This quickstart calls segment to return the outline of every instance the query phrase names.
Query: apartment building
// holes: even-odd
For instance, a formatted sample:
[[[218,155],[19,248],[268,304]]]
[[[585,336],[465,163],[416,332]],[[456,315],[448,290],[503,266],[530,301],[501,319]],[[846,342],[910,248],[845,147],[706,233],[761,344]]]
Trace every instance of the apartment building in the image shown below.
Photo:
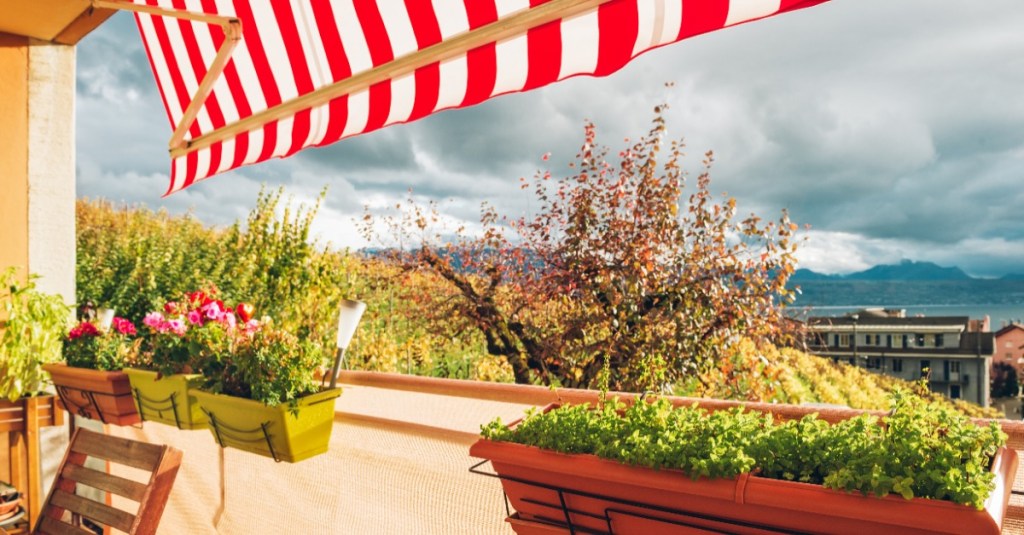
[[[907,380],[916,380],[927,376],[930,389],[954,399],[964,399],[985,407],[989,406],[990,367],[995,350],[994,334],[988,329],[988,319],[972,320],[967,317],[906,317],[905,311],[898,309],[867,309],[840,317],[813,317],[808,319],[808,349],[815,354]]]
[[[1011,364],[1016,370],[1019,377],[1024,369],[1024,324],[1016,323],[1011,323],[995,332],[995,354],[992,360],[993,364],[1000,363]]]

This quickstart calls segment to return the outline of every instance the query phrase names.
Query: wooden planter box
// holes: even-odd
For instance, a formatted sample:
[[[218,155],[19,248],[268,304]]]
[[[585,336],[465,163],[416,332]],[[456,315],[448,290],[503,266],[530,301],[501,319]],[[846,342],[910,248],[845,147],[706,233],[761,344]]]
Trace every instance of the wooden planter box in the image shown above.
[[[333,388],[298,399],[298,413],[291,412],[289,403],[271,407],[253,400],[190,389],[209,419],[209,427],[217,442],[223,447],[231,447],[273,458],[277,461],[297,462],[327,451],[334,420],[334,400],[340,396],[341,388]]]
[[[62,404],[69,413],[105,423],[124,426],[134,424],[140,421],[133,399],[128,376],[119,371],[103,371],[85,368],[71,367],[64,364],[47,364],[43,367],[50,375]]]
[[[679,471],[628,466],[591,455],[569,455],[517,444],[481,439],[470,448],[470,456],[489,460],[517,514],[506,519],[518,534],[583,533],[650,534],[668,535],[717,532],[752,534],[791,532],[834,534],[894,533],[907,534],[940,533],[999,534],[1018,464],[1016,451],[1004,448],[997,453],[992,469],[996,476],[996,488],[981,511],[951,502],[918,498],[907,500],[895,494],[882,498],[833,490],[817,485],[763,478],[744,474],[734,479],[694,480]]]
[[[137,408],[142,421],[152,421],[186,430],[205,429],[209,426],[207,418],[200,408],[195,397],[188,392],[202,383],[202,376],[197,374],[179,374],[162,377],[155,371],[126,368],[124,371],[130,382],[134,397],[133,406]]]

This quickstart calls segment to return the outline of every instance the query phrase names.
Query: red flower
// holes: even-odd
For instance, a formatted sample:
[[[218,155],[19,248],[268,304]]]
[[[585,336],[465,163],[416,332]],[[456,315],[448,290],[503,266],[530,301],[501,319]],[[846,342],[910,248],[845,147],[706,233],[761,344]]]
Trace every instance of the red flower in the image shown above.
[[[87,321],[83,321],[78,325],[70,330],[68,334],[68,340],[75,340],[82,337],[95,337],[100,335],[99,330],[91,323]]]
[[[179,306],[177,302],[172,301],[165,303],[164,308],[165,313],[170,316],[178,315],[178,310]]]
[[[209,299],[203,291],[194,291],[196,292],[186,293],[186,297],[188,298],[189,304],[191,308],[197,308],[205,304]]]
[[[252,317],[254,313],[254,306],[251,304],[242,302],[238,304],[235,310],[239,318],[244,323],[249,321]]]

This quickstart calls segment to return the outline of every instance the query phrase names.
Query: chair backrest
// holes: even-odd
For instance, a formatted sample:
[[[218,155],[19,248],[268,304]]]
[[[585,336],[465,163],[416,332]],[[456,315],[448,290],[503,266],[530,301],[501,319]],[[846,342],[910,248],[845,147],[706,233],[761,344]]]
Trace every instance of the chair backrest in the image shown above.
[[[56,479],[44,505],[34,533],[61,535],[68,534],[93,534],[68,522],[70,515],[65,513],[77,514],[97,524],[107,526],[131,534],[147,535],[155,533],[181,462],[182,452],[169,446],[151,444],[102,434],[79,428],[75,433],[59,469]],[[139,503],[139,508],[134,514],[76,494],[76,489],[79,484],[123,497]],[[145,483],[85,467],[85,461],[89,457],[127,466],[146,472],[140,479]]]

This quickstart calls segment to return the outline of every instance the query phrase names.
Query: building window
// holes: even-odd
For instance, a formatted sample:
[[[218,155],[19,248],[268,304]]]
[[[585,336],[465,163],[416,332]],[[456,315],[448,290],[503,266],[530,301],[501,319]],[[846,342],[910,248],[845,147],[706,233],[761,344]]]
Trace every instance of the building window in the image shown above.
[[[960,385],[953,384],[955,385],[950,385],[950,399],[961,399],[961,389]]]
[[[902,372],[903,370],[903,363],[902,359],[900,359],[896,358],[892,360],[892,371],[895,372]]]
[[[925,345],[925,335],[923,334],[916,334],[915,337],[915,343],[916,347],[924,347]]]
[[[886,344],[888,348],[892,348],[893,346],[893,337],[890,333],[889,335],[886,335]]]
[[[920,360],[920,369],[921,377],[927,377],[930,372],[930,368],[931,368],[929,360]]]
[[[881,369],[881,357],[868,357],[867,364],[867,368],[872,369]]]
[[[935,347],[939,348],[944,346],[944,335],[942,334],[936,334],[935,337]]]
[[[852,346],[850,335],[846,334],[838,335],[837,334],[838,338],[837,347],[845,347]]]
[[[958,361],[949,361],[949,372],[952,373],[960,373],[960,362]]]
[[[909,347],[908,342],[908,335],[902,335],[902,345],[899,347],[905,348]]]
[[[855,365],[855,359],[851,357],[851,358],[848,359],[848,363],[851,365]]]
[[[880,346],[881,344],[881,336],[880,334],[876,334],[874,337],[874,345],[876,346]]]

